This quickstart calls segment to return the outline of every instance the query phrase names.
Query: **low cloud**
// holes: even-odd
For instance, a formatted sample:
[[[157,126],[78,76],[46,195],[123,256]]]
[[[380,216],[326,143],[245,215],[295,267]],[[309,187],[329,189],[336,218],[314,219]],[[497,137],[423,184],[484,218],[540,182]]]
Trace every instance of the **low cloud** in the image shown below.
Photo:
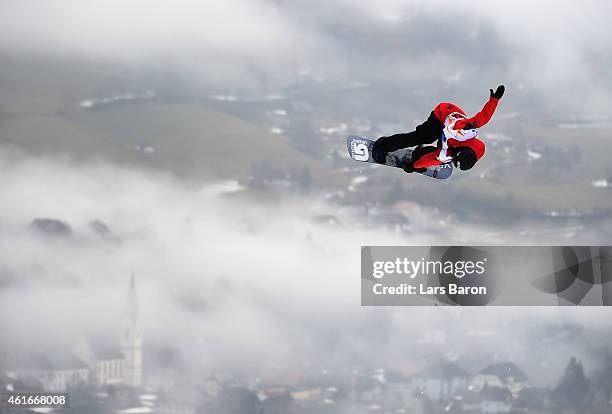
[[[272,204],[219,195],[213,185],[199,186],[159,173],[147,173],[103,163],[78,164],[66,158],[25,158],[3,152],[0,158],[4,167],[1,178],[3,214],[0,224],[0,325],[5,353],[37,346],[59,346],[85,331],[112,333],[122,314],[130,272],[135,271],[147,342],[177,349],[210,370],[259,369],[273,363],[299,370],[361,366],[388,366],[409,372],[423,363],[423,358],[473,358],[476,369],[493,360],[512,359],[524,367],[536,382],[547,383],[551,373],[560,373],[570,355],[589,356],[588,340],[600,339],[608,320],[605,309],[572,309],[488,308],[483,310],[442,308],[364,308],[359,305],[359,245],[405,244],[407,239],[391,233],[359,229],[331,229],[310,224],[309,216],[332,208],[298,197]],[[70,234],[40,231],[30,225],[33,218],[56,218],[70,225]],[[93,219],[108,226],[108,233],[100,234],[89,225]],[[486,243],[485,229],[472,229],[472,236]],[[416,233],[409,243],[428,243],[428,236]],[[442,332],[437,343],[425,343],[431,332]],[[543,334],[545,326],[553,327],[554,335]],[[244,228],[244,218],[258,226]],[[579,327],[567,334],[563,326]]]

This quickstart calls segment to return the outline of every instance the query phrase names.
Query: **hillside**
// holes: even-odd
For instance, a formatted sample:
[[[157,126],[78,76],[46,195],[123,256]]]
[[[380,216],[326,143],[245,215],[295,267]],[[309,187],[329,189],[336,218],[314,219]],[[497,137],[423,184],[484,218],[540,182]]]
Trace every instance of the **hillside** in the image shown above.
[[[165,101],[159,98],[113,103],[99,107],[83,108],[80,103],[93,97],[107,96],[124,91],[141,90],[130,84],[128,75],[110,74],[99,68],[85,65],[79,67],[59,66],[36,67],[29,62],[10,61],[0,69],[0,145],[13,145],[32,153],[66,153],[81,161],[99,157],[118,163],[166,169],[176,174],[200,179],[237,178],[249,174],[255,166],[264,164],[279,168],[298,168],[312,164],[312,160],[290,147],[286,139],[282,136],[272,134],[265,128],[234,116],[213,111],[195,103]]]

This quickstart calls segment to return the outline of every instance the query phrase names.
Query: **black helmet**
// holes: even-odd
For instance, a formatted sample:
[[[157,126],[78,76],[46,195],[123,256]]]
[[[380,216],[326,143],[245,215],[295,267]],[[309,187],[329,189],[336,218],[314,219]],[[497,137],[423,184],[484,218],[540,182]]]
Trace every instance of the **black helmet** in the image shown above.
[[[477,161],[477,156],[475,152],[472,148],[466,147],[458,147],[454,153],[453,161],[456,167],[458,167],[462,170],[469,170],[474,166]]]

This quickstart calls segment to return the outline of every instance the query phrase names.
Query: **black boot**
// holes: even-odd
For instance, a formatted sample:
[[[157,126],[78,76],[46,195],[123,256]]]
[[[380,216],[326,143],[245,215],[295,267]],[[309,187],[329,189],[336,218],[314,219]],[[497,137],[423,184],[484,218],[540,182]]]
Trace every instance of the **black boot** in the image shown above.
[[[411,162],[407,162],[402,165],[403,170],[407,173],[420,172],[424,172],[428,169],[424,168],[415,168],[414,166],[414,162],[410,161]]]
[[[427,168],[414,168],[414,163],[418,160],[423,156],[427,154],[436,150],[436,147],[432,146],[427,146],[419,145],[412,152],[410,161],[406,161],[402,167],[406,173],[419,172],[425,172]]]
[[[425,145],[418,145],[413,151],[411,157],[412,161],[415,162],[422,157],[427,154],[436,151],[437,147],[433,146]]]
[[[376,163],[382,164],[386,164],[386,159],[389,151],[385,149],[384,140],[385,137],[382,137],[375,141],[372,147],[372,157]]]

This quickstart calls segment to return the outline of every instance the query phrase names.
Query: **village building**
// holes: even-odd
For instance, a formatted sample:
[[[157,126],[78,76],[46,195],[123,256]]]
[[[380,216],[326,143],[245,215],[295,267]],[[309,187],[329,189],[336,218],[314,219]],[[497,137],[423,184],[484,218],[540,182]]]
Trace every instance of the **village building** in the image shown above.
[[[528,386],[528,380],[526,375],[513,362],[506,362],[489,365],[485,368],[473,378],[470,384],[473,389],[477,391],[482,390],[485,386],[506,388],[511,392],[514,397],[518,396],[521,390]]]
[[[126,307],[118,338],[112,342],[95,340],[85,337],[80,338],[74,345],[70,352],[50,352],[46,354],[36,354],[23,359],[17,367],[6,372],[4,382],[14,384],[32,384],[33,389],[40,385],[44,391],[62,392],[74,388],[84,386],[100,386],[120,384],[132,387],[139,387],[142,383],[143,368],[142,364],[143,342],[142,326],[139,315],[134,276],[131,276]]]
[[[466,414],[501,414],[510,413],[512,410],[512,404],[513,400],[510,391],[506,388],[490,386],[486,386],[479,391],[469,391],[464,394],[461,399],[463,407],[462,412]]]
[[[54,354],[44,355],[39,354],[33,355],[24,360],[18,368],[7,372],[7,377],[17,380],[23,384],[33,384],[36,388],[39,383],[43,390],[55,392],[62,392],[68,389],[87,385],[89,382],[89,371],[87,365],[70,353],[52,353]]]
[[[441,362],[423,370],[410,377],[410,386],[413,392],[428,398],[434,401],[445,401],[457,394],[465,391],[468,383],[468,373],[451,362]]]

